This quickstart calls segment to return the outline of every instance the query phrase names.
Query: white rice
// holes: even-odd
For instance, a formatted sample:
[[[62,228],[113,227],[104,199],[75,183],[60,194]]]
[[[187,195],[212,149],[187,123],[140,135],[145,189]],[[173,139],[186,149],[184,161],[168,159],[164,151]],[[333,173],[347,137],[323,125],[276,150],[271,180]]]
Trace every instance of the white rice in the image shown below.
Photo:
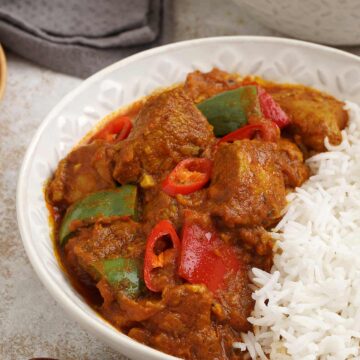
[[[247,349],[252,359],[273,359],[280,360],[297,359],[301,360],[326,359],[333,360],[360,359],[360,109],[357,105],[347,102],[346,107],[350,119],[348,127],[342,132],[343,140],[339,146],[333,146],[324,141],[329,152],[319,154],[307,160],[314,175],[300,188],[288,196],[289,205],[286,214],[273,231],[273,236],[277,239],[274,265],[270,274],[258,269],[252,269],[252,280],[256,287],[253,297],[255,301],[255,308],[249,320],[254,326],[254,333],[242,334],[242,341],[233,345],[243,351]]]

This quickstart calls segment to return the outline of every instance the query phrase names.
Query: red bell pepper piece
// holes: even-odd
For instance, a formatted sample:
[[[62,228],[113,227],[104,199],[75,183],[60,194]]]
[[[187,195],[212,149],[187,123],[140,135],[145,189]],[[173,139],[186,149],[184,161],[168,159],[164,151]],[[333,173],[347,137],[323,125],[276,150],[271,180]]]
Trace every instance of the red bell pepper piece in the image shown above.
[[[180,248],[181,246],[179,238],[172,224],[167,220],[162,220],[153,228],[148,237],[146,243],[145,255],[144,264],[144,280],[146,285],[148,289],[154,292],[158,292],[162,289],[158,289],[153,283],[151,274],[154,269],[164,267],[164,259],[163,252],[156,254],[156,245],[158,241],[166,236],[170,238],[173,247],[178,254],[180,254]]]
[[[290,123],[290,119],[287,115],[282,109],[274,100],[269,93],[268,93],[262,88],[258,86],[258,93],[261,110],[264,117],[274,122],[280,129],[286,126]]]
[[[287,115],[282,109],[274,100],[271,95],[267,92],[261,87],[259,85],[255,80],[245,79],[242,84],[244,86],[253,85],[257,86],[258,91],[258,95],[261,111],[264,117],[274,122],[281,129],[286,126],[290,123],[290,119]]]
[[[234,247],[223,242],[214,231],[205,229],[204,227],[189,219],[185,219],[182,237],[182,247],[179,270],[179,275],[190,283],[199,284],[204,284],[214,293],[219,289],[224,289],[226,277],[230,272],[237,272],[242,266]]]
[[[185,195],[196,191],[202,188],[210,179],[212,167],[212,161],[208,159],[202,158],[190,158],[184,160],[180,162],[166,178],[162,183],[162,187],[163,191],[172,196],[179,194]]]
[[[111,121],[102,129],[98,133],[93,136],[92,140],[101,139],[106,140],[110,142],[117,142],[123,140],[127,138],[132,128],[131,118],[127,116],[121,116],[116,118]]]
[[[269,122],[262,122],[249,125],[245,126],[234,131],[221,138],[217,144],[218,145],[225,142],[232,142],[238,140],[248,139],[252,139],[256,134],[259,134],[260,138],[266,141],[272,141],[274,142],[278,140],[280,136],[280,131],[278,126],[273,122],[267,121]]]

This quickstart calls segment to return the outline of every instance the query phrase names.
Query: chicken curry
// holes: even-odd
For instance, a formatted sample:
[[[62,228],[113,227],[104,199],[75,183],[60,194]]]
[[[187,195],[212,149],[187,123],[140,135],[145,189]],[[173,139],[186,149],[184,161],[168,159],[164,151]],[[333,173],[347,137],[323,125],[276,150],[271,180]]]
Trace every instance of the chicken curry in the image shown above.
[[[196,71],[188,75],[184,83],[154,94],[136,103],[124,112],[118,113],[75,148],[60,162],[53,177],[46,186],[46,199],[52,215],[57,251],[61,262],[75,287],[96,310],[115,327],[135,340],[169,354],[186,359],[243,359],[244,354],[232,344],[239,340],[241,332],[252,330],[248,320],[254,305],[248,272],[253,266],[269,271],[272,265],[273,241],[269,231],[282,217],[286,203],[286,195],[309,178],[309,170],[304,160],[310,153],[324,151],[324,137],[334,144],[341,142],[341,130],[346,126],[347,116],[341,101],[306,86],[270,83],[256,77],[244,77],[214,69],[207,73]]]

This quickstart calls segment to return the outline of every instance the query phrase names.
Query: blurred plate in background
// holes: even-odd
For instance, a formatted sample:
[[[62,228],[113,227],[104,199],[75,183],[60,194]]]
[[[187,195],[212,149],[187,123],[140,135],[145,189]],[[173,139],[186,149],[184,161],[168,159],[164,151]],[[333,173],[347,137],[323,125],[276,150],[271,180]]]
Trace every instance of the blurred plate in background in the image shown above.
[[[360,44],[360,1],[356,0],[260,0],[234,0],[235,3],[247,10],[254,16],[256,20],[273,29],[296,38],[332,45],[356,45]]]

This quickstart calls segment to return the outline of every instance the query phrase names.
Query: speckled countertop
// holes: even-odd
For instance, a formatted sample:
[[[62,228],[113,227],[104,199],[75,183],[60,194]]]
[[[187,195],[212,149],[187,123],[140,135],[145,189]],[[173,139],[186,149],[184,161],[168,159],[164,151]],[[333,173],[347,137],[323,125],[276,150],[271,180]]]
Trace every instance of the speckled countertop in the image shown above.
[[[37,278],[25,254],[17,227],[15,203],[16,182],[20,165],[26,149],[37,127],[53,106],[69,91],[81,83],[80,79],[53,72],[35,65],[12,54],[8,54],[8,79],[5,95],[0,104],[0,360],[21,360],[36,357],[50,357],[62,360],[125,360],[125,358],[82,330],[79,325],[67,316],[62,309],[51,297]],[[229,0],[179,0],[175,2],[175,41],[199,37],[223,35],[280,35],[255,22]],[[352,52],[360,54],[360,48],[349,48]]]

